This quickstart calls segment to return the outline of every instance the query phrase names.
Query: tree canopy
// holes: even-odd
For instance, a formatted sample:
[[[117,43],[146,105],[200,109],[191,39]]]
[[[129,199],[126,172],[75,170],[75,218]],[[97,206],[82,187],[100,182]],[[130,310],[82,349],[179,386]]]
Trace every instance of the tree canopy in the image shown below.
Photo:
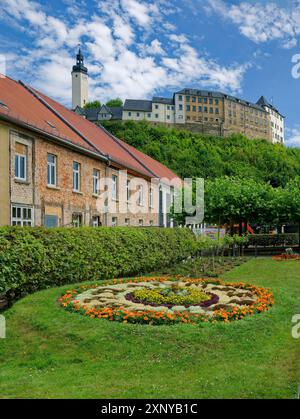
[[[268,182],[273,186],[285,186],[291,180],[300,175],[300,148],[288,148],[281,145],[273,145],[264,140],[250,140],[241,135],[233,135],[226,137],[207,136],[193,133],[185,130],[172,129],[161,126],[153,126],[145,122],[123,121],[107,121],[102,124],[115,135],[140,150],[166,165],[181,177],[202,177],[206,179],[220,178],[225,176],[241,178],[250,178],[258,182]]]
[[[90,102],[89,102],[84,105],[84,108],[87,109],[92,109],[101,107],[101,102],[97,100],[94,101]]]
[[[113,99],[110,100],[105,104],[109,107],[119,107],[123,106],[123,102],[122,99],[118,98]]]

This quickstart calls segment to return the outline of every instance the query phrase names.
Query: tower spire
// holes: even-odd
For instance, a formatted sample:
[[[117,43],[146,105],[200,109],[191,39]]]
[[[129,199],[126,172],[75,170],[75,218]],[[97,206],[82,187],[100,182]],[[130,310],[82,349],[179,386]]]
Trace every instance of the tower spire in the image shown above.
[[[84,57],[81,50],[81,45],[79,44],[78,48],[78,52],[76,56],[76,65],[73,66],[73,72],[81,72],[85,74],[89,73],[88,72],[88,70],[84,65]]]
[[[82,107],[88,102],[88,70],[86,66],[85,68],[84,61],[84,57],[81,50],[81,46],[79,44],[78,51],[76,57],[76,63],[72,69],[72,107],[74,110],[77,106]]]

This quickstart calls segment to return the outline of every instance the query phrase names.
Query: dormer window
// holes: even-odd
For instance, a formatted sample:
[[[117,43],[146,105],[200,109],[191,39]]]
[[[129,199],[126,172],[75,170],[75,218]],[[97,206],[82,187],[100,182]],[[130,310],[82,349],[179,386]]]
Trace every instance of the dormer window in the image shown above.
[[[4,102],[0,101],[0,107],[5,109],[8,110],[9,110],[9,108]]]

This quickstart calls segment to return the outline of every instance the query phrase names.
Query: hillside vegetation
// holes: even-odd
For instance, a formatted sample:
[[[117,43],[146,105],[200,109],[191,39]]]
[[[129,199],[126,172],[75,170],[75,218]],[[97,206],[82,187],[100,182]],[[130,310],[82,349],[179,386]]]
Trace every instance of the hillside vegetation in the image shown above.
[[[296,148],[287,148],[283,146],[270,144],[264,140],[250,140],[241,135],[233,135],[226,138],[197,134],[184,130],[171,129],[161,126],[152,126],[146,122],[120,121],[113,122],[107,121],[102,125],[113,134],[169,167],[181,177],[219,178],[225,176],[254,179],[259,182],[270,182],[272,186],[286,185],[288,181],[300,175],[300,150]]]

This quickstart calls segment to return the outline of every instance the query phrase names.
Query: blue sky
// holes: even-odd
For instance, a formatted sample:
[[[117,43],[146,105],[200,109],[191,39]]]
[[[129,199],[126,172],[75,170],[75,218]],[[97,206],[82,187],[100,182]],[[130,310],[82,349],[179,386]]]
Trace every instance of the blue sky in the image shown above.
[[[113,97],[130,98],[150,98],[154,95],[171,96],[174,91],[187,87],[221,90],[255,102],[262,94],[275,104],[286,117],[287,144],[300,146],[300,108],[298,104],[298,93],[300,89],[300,79],[296,70],[292,74],[292,59],[300,61],[300,27],[300,0],[257,1],[253,0],[236,1],[222,0],[158,0],[154,1],[134,0],[64,0],[60,1],[0,0],[0,71],[4,72],[4,61],[9,76],[29,83],[69,106],[71,99],[71,71],[78,44],[82,44],[90,76],[90,99],[106,100]]]

